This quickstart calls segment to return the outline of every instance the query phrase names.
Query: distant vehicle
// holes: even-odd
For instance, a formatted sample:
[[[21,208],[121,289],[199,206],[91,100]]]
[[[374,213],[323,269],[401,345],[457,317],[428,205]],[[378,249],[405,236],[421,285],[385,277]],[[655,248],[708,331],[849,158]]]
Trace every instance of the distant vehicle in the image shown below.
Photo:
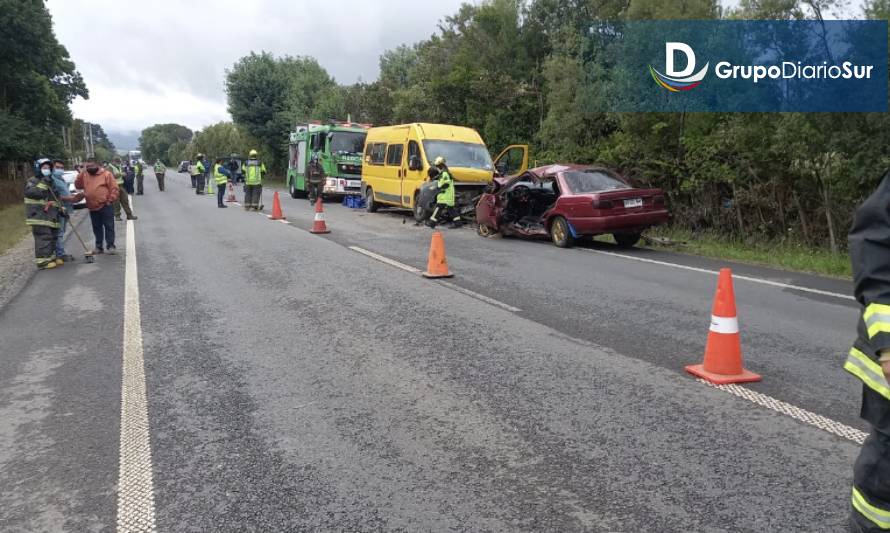
[[[369,125],[347,122],[332,121],[325,124],[317,122],[297,126],[296,130],[290,134],[287,182],[291,196],[295,198],[307,197],[308,193],[308,183],[307,170],[313,155],[317,153],[326,177],[322,193],[323,197],[340,197],[352,194],[361,195],[362,154]]]
[[[178,172],[187,172],[191,163],[190,161],[186,160],[182,161],[181,161],[178,167]]]
[[[619,246],[630,247],[637,243],[645,229],[667,222],[669,218],[662,189],[636,189],[611,170],[583,165],[554,164],[529,170],[517,176],[509,178],[496,178],[490,189],[482,196],[476,208],[479,235],[487,236],[496,233],[528,237],[549,237],[556,246],[565,248],[573,246],[576,240],[602,234],[612,234]]]
[[[128,160],[130,165],[134,165],[138,162],[142,161],[142,156],[141,151],[137,150],[132,150],[128,152]]]
[[[72,196],[78,192],[76,188],[74,183],[78,174],[78,171],[64,171],[63,178],[68,185],[69,191]],[[86,207],[86,200],[82,199],[81,201],[74,204],[73,207],[75,209],[82,209]]]
[[[515,157],[518,162],[514,170],[517,174],[527,168],[528,146],[518,145],[509,147],[493,162],[486,146],[480,135],[471,128],[442,124],[415,123],[402,125],[373,128],[369,130],[365,145],[362,169],[362,193],[365,197],[367,211],[374,212],[380,207],[390,206],[411,209],[417,222],[424,220],[430,216],[430,205],[422,199],[421,185],[428,179],[428,170],[438,156],[444,157],[455,181],[456,205],[460,208],[475,205],[477,199],[491,183],[499,164],[503,168],[507,156]]]

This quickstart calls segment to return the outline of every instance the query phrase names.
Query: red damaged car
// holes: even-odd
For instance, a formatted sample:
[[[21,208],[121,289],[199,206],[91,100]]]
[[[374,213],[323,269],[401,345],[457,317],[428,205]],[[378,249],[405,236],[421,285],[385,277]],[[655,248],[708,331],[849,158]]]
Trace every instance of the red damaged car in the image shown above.
[[[603,234],[612,234],[619,245],[628,247],[637,244],[644,229],[667,222],[669,218],[662,189],[637,189],[610,170],[582,165],[555,164],[529,170],[517,176],[507,177],[496,177],[492,185],[480,199],[476,208],[479,235],[488,236],[497,233],[529,237],[548,237],[559,247],[571,247],[577,239]]]

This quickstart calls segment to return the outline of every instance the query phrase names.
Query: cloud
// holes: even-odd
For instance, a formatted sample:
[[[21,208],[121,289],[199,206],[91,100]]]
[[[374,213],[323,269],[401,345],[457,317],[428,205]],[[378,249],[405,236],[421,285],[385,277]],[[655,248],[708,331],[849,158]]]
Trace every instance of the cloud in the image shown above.
[[[188,2],[173,0],[47,0],[58,39],[66,46],[91,91],[90,101],[77,100],[72,107],[77,117],[102,124],[107,131],[138,131],[154,123],[177,122],[196,130],[228,117],[224,88],[225,70],[251,51],[268,51],[278,55],[302,55],[315,57],[341,84],[377,79],[379,57],[385,50],[424,39],[436,31],[438,21],[456,12],[463,0],[438,0],[432,3],[409,0],[362,1],[358,0],[251,0],[199,0]]]

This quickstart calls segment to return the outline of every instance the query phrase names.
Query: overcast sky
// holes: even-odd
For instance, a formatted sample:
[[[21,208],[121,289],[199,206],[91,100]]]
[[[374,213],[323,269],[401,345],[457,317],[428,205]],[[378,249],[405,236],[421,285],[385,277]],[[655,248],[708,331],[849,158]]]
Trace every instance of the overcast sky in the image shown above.
[[[90,89],[90,100],[77,99],[72,106],[76,117],[101,124],[108,132],[137,131],[156,123],[176,122],[195,129],[229,118],[224,90],[224,71],[249,52],[265,50],[277,55],[306,55],[315,57],[340,84],[377,79],[379,55],[392,47],[425,39],[436,30],[437,21],[456,12],[463,0],[315,0],[100,0],[47,0],[59,41],[65,45]]]

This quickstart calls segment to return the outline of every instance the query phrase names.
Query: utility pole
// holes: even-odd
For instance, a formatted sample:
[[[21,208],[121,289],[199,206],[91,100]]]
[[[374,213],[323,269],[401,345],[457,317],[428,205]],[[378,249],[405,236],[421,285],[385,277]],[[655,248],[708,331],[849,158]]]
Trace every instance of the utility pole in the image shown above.
[[[95,157],[94,147],[93,142],[92,125],[93,124],[89,123],[89,139],[90,153],[90,157]]]

